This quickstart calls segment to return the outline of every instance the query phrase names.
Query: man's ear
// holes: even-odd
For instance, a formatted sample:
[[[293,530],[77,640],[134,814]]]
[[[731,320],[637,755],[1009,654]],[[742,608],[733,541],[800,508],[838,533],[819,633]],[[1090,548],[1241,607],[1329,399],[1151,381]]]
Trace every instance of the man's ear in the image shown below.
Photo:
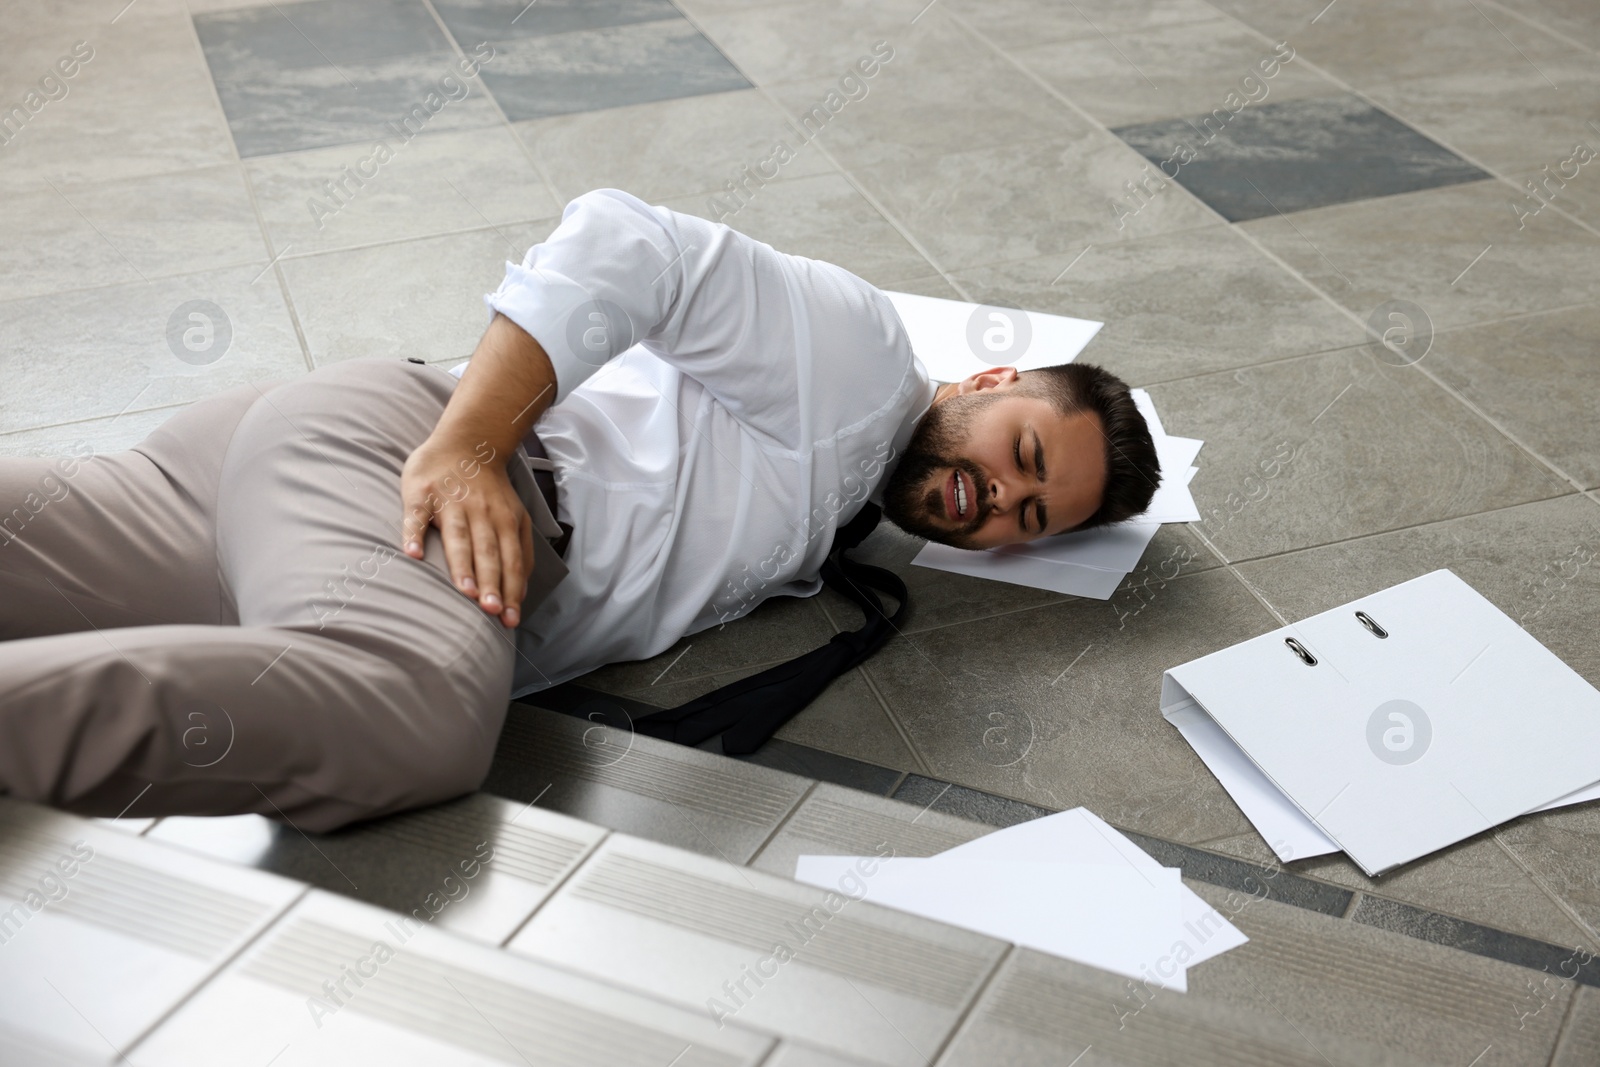
[[[1018,371],[1011,365],[1001,367],[993,367],[970,376],[959,383],[956,391],[958,395],[972,394],[995,388],[1008,388],[1015,384],[1018,379]]]

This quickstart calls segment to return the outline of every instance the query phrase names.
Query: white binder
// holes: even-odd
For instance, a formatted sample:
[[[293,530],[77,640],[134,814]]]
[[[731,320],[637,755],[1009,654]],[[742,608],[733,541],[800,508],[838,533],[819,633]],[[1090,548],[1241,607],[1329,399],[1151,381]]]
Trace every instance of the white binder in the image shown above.
[[[1448,569],[1437,571],[1166,671],[1161,710],[1191,741],[1264,836],[1286,861],[1308,854],[1285,845],[1307,821],[1373,876],[1600,782],[1600,692]],[[1220,730],[1238,751],[1231,752],[1214,733]]]

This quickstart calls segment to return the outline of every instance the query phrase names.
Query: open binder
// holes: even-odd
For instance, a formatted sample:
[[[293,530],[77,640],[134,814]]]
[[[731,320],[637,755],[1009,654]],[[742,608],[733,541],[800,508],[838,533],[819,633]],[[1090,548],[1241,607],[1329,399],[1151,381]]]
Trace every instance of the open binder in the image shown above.
[[[1470,586],[1448,570],[1439,570],[1166,671],[1161,698],[1163,715],[1183,732],[1282,860],[1342,849],[1370,876],[1403,864],[1535,809],[1600,795],[1600,692]]]

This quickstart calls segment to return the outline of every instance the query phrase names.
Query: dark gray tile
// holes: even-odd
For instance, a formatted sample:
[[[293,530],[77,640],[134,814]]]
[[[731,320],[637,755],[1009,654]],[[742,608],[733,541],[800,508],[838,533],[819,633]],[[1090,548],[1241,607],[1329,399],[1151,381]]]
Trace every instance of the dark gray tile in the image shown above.
[[[195,15],[195,27],[214,76],[220,81],[258,75],[268,69],[339,66],[402,56],[449,50],[449,42],[420,0],[311,0],[302,3],[274,4],[231,11]]]
[[[978,790],[910,773],[892,794],[893,799],[944,814],[1003,828],[1052,814],[1051,810]]]
[[[1118,128],[1114,132],[1176,181],[1232,222],[1485,179],[1490,176],[1414,130],[1349,94],[1252,106],[1235,115],[1224,108],[1212,113]],[[1182,146],[1194,155],[1185,165]]]
[[[494,42],[683,17],[669,0],[472,0],[436,0],[435,8],[454,37],[466,48],[482,41]]]
[[[511,41],[497,47],[497,56],[480,74],[511,121],[515,121],[746,88],[750,83],[722,54],[685,19],[646,22]]]
[[[905,776],[904,772],[814,748],[774,738],[753,753],[738,759],[803,777],[881,796],[887,796]]]
[[[1584,985],[1600,987],[1600,959],[1592,955],[1590,949],[1566,947],[1503,931],[1395,901],[1364,895],[1351,915],[1353,921],[1489,958],[1565,977]]]
[[[1289,872],[1273,859],[1257,863],[1157,838],[1133,831],[1121,830],[1127,837],[1163,865],[1180,868],[1185,878],[1248,894],[1257,899],[1270,899],[1334,917],[1343,916],[1354,894],[1349,890],[1332,886]]]
[[[217,91],[241,158],[338,145],[352,145],[348,166],[370,168],[380,141],[392,152],[403,151],[406,141],[417,133],[466,129],[494,125],[499,119],[477,79],[461,78],[454,51],[436,51],[376,59],[309,66],[275,66],[269,59],[225,68],[216,74]]]

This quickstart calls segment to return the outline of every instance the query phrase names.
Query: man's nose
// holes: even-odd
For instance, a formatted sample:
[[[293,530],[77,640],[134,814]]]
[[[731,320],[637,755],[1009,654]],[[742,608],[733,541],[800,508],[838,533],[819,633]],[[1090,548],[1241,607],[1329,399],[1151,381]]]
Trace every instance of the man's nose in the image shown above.
[[[990,478],[989,487],[989,501],[992,510],[1003,513],[1009,511],[1014,500],[1018,498],[1016,487],[1008,482],[1003,476]]]

